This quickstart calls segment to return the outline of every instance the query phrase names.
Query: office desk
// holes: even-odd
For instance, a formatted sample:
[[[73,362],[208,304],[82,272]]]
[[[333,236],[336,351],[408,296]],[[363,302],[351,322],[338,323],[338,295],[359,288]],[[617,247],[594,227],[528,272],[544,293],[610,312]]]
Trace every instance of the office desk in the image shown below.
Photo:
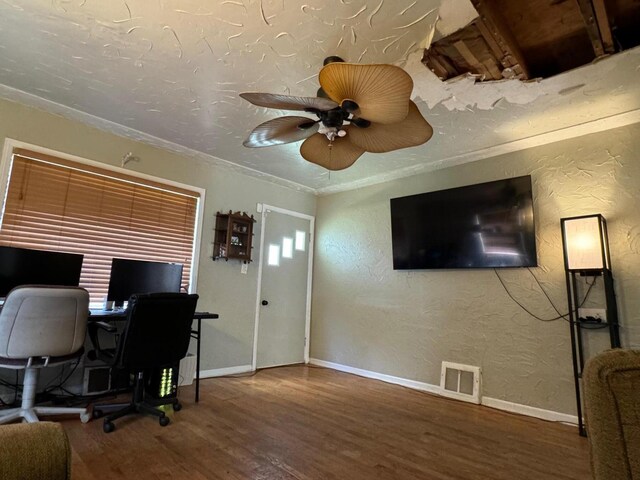
[[[197,320],[197,328],[191,330],[191,337],[196,339],[196,376],[195,401],[199,403],[200,360],[201,352],[200,342],[201,344],[201,323],[203,319],[215,319],[219,318],[219,315],[215,313],[205,312],[195,312],[194,316],[194,320]],[[126,318],[127,314],[126,310],[115,310],[109,311],[92,309],[89,318],[89,322],[94,321],[104,321],[106,322],[122,320]]]

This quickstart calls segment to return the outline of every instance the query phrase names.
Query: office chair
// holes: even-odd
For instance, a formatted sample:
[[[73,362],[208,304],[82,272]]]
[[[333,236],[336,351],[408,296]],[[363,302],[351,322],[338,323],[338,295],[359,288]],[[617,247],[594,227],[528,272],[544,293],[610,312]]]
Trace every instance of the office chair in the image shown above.
[[[85,289],[73,287],[33,286],[22,286],[10,290],[0,314],[0,367],[11,369],[25,369],[21,407],[8,409],[0,411],[0,424],[5,424],[16,420],[23,419],[30,423],[39,422],[38,415],[79,414],[83,424],[90,419],[85,408],[74,408],[35,406],[36,389],[41,369],[70,362],[82,356],[89,310],[89,294]]]
[[[104,433],[110,433],[115,429],[114,420],[133,413],[146,413],[159,417],[160,426],[167,426],[170,421],[163,411],[145,399],[145,373],[155,369],[173,367],[186,355],[190,341],[191,327],[198,298],[197,294],[167,293],[135,294],[129,299],[126,323],[115,349],[101,349],[94,331],[91,335],[96,341],[96,356],[116,368],[128,369],[134,376],[134,389],[131,403],[94,405],[93,418],[99,418],[106,412],[113,412],[105,417],[103,427]],[[114,329],[100,322],[88,325],[90,329],[102,328],[112,333]],[[176,397],[169,402],[175,411],[182,408]]]

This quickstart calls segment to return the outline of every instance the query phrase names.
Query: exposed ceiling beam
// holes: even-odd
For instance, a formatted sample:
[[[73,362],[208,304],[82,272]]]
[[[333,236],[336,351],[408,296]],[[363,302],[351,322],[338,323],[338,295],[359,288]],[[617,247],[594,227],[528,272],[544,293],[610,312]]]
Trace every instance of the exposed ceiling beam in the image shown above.
[[[502,51],[507,53],[500,59],[503,67],[513,69],[518,76],[522,79],[527,79],[531,77],[525,59],[515,38],[504,18],[494,3],[489,0],[471,0],[473,5],[479,13],[482,25],[481,27],[489,31],[491,35]]]
[[[582,16],[585,23],[586,29],[594,51],[596,57],[599,57],[605,54],[605,52],[598,25],[591,0],[576,0]]]
[[[615,47],[611,30],[610,23],[604,0],[592,0],[597,22],[603,45],[604,51],[607,53],[615,53]]]

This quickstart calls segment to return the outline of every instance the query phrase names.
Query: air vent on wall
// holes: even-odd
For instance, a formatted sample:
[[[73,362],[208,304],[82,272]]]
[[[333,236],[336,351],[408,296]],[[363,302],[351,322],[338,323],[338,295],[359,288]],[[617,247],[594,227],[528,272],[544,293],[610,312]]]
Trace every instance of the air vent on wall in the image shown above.
[[[441,395],[452,398],[472,403],[480,404],[481,400],[481,371],[480,367],[442,361],[442,365],[440,386],[441,390]]]

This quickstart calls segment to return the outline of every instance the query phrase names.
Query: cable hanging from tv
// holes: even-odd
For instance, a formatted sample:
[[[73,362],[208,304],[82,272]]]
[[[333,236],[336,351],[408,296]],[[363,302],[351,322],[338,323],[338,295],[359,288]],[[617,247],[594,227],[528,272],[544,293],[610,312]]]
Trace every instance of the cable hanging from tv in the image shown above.
[[[528,314],[537,320],[544,322],[551,322],[559,320],[564,320],[570,323],[569,317],[569,312],[565,314],[561,313],[552,301],[547,292],[546,292],[537,278],[533,273],[530,268],[526,268],[533,278],[541,291],[547,299],[549,303],[556,312],[558,316],[549,319],[543,318],[535,314],[528,309],[511,294],[503,280],[500,276],[496,268],[493,269],[493,270],[505,291],[512,301]],[[589,286],[583,298],[578,307],[581,308],[585,303],[588,298],[590,293],[596,282],[597,278],[596,276],[591,283],[585,281]]]

